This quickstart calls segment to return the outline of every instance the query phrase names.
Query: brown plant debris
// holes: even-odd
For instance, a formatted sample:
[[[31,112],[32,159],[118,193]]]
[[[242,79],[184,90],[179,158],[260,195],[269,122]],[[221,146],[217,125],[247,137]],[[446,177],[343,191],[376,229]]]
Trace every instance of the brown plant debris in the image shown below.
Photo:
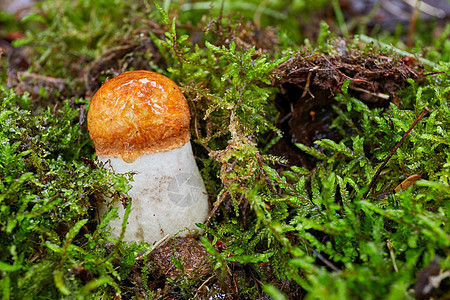
[[[275,103],[281,114],[277,124],[285,136],[271,149],[272,154],[284,156],[294,165],[302,165],[311,169],[314,165],[314,161],[296,147],[294,143],[301,143],[312,147],[315,140],[326,138],[338,141],[342,138],[337,131],[329,128],[333,119],[337,116],[331,105],[343,106],[332,98],[338,93],[342,93],[342,88],[345,82],[349,81],[348,90],[349,94],[363,101],[371,107],[385,107],[391,102],[398,104],[400,100],[394,95],[398,90],[406,86],[409,78],[418,81],[424,79],[423,66],[419,65],[415,59],[408,57],[400,57],[396,53],[388,54],[378,54],[372,51],[366,52],[354,49],[346,50],[346,42],[342,40],[335,41],[336,47],[340,54],[316,54],[302,53],[284,62],[273,72],[274,76],[273,84],[281,88],[281,93],[275,98]]]
[[[325,54],[303,54],[292,58],[280,65],[274,72],[277,77],[277,82],[282,84],[287,83],[295,84],[300,87],[312,89],[315,88],[322,90],[331,92],[332,94],[340,92],[342,86],[346,80],[351,80],[349,88],[354,89],[359,92],[369,93],[370,96],[364,97],[366,101],[373,102],[377,102],[379,97],[375,96],[383,94],[394,95],[397,90],[406,85],[408,78],[418,79],[421,78],[422,72],[421,68],[409,59],[399,57],[394,53],[390,56],[383,55],[371,52],[363,52],[355,49],[351,49],[341,54],[332,56]],[[345,49],[345,41],[341,40],[336,42],[339,51]]]
[[[173,280],[180,276],[186,276],[191,279],[199,279],[211,273],[210,261],[208,253],[200,241],[190,237],[185,237],[183,238],[176,238],[151,252],[150,258],[151,264],[156,272],[157,277],[169,278]],[[183,267],[181,270],[175,266],[174,260],[178,260]]]

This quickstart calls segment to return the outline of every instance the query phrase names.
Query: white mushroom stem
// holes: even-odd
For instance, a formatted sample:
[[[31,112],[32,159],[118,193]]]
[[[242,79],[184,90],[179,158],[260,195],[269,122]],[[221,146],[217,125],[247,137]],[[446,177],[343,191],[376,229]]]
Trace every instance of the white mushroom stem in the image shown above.
[[[207,217],[209,210],[208,199],[205,187],[194,158],[190,142],[187,142],[183,147],[166,152],[161,152],[141,156],[131,163],[126,163],[120,158],[99,157],[100,160],[108,165],[117,173],[134,172],[132,187],[128,194],[132,200],[131,212],[129,216],[124,238],[125,241],[143,241],[153,244],[169,234],[183,236],[193,233],[199,229],[194,223],[202,223]],[[125,211],[121,203],[112,203],[113,207],[118,207],[119,219],[109,222],[112,236],[116,238],[120,236],[123,217]],[[100,209],[101,214],[106,210],[107,206]]]

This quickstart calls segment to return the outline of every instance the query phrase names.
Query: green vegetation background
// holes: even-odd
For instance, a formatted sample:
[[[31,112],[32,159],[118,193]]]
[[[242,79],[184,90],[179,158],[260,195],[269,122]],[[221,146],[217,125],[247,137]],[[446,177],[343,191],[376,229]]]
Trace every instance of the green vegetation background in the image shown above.
[[[399,34],[379,33],[370,44],[365,35],[350,36],[336,4],[334,30],[323,21],[316,40],[305,40],[306,33],[298,29],[298,16],[308,21],[309,13],[326,5],[328,1],[291,1],[287,11],[284,1],[225,1],[223,8],[220,1],[179,2],[166,0],[158,5],[149,2],[58,0],[39,3],[39,8],[18,24],[2,12],[6,30],[23,30],[26,34],[15,46],[35,44],[41,54],[28,69],[32,72],[66,79],[72,96],[66,98],[61,91],[41,88],[38,96],[52,104],[38,109],[30,94],[18,95],[7,89],[7,68],[2,69],[0,128],[0,292],[2,299],[112,298],[126,291],[134,291],[136,297],[163,297],[161,290],[150,289],[147,281],[152,271],[146,263],[139,265],[142,281],[124,283],[138,259],[153,250],[151,245],[115,241],[108,235],[107,222],[116,215],[113,209],[99,224],[93,210],[95,199],[104,194],[120,199],[128,190],[130,177],[113,174],[95,163],[96,158],[83,118],[88,109],[90,99],[77,96],[83,89],[77,63],[82,56],[93,62],[119,41],[137,38],[131,33],[151,20],[164,29],[164,34],[148,33],[165,60],[167,68],[154,64],[151,54],[147,54],[148,68],[165,74],[180,84],[193,110],[197,130],[193,134],[199,165],[216,213],[211,223],[203,226],[207,233],[200,239],[211,256],[212,275],[219,281],[231,262],[251,266],[259,274],[259,283],[238,282],[241,298],[255,298],[263,291],[275,299],[284,299],[283,288],[263,269],[266,265],[280,282],[286,279],[297,285],[307,299],[413,299],[417,273],[436,259],[442,271],[449,270],[450,152],[450,26],[445,27],[439,39],[432,40],[418,27],[415,47],[406,50]],[[410,81],[407,88],[397,93],[402,103],[372,110],[362,101],[349,95],[345,84],[335,100],[346,105],[347,111],[331,106],[338,114],[332,125],[345,134],[339,143],[325,139],[315,142],[320,148],[297,145],[318,160],[313,170],[293,166],[280,174],[275,168],[284,158],[268,155],[267,150],[281,134],[274,124],[278,114],[272,101],[279,89],[271,84],[271,71],[281,63],[303,51],[338,55],[333,42],[339,35],[349,38],[348,49],[360,49],[364,52],[396,57],[395,48],[426,59],[426,72],[434,73],[423,82]],[[277,43],[270,53],[239,42],[237,28],[249,21],[264,26],[276,26]],[[363,197],[375,172],[425,107],[433,111],[418,123],[390,160],[369,197]],[[208,277],[193,279],[182,274],[176,280],[166,283],[178,286],[180,298],[192,298]],[[421,174],[422,179],[406,190],[378,199],[372,195],[393,189],[410,174]],[[227,247],[218,252],[218,243],[225,243]],[[275,139],[267,140],[271,133],[276,133]],[[199,31],[202,37],[192,42]],[[80,270],[92,275],[87,279]],[[363,26],[356,32],[365,34]]]

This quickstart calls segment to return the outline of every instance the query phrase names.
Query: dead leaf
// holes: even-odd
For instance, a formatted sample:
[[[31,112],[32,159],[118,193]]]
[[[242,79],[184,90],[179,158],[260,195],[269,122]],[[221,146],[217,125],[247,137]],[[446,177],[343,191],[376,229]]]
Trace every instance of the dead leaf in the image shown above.
[[[416,174],[410,176],[399,184],[394,190],[396,193],[400,191],[401,190],[405,190],[411,186],[418,180],[420,179],[420,175]]]

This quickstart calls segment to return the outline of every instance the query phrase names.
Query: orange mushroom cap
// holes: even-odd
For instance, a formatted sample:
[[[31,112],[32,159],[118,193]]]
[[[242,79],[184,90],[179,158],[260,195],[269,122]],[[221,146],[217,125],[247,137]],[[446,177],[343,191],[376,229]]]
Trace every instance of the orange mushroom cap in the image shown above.
[[[164,152],[179,148],[188,142],[190,138],[189,125],[190,116],[189,107],[185,98],[177,84],[165,76],[151,71],[140,70],[125,72],[105,82],[92,98],[87,118],[89,134],[94,144],[97,155],[101,157],[118,157],[130,163],[140,156],[158,152]]]

